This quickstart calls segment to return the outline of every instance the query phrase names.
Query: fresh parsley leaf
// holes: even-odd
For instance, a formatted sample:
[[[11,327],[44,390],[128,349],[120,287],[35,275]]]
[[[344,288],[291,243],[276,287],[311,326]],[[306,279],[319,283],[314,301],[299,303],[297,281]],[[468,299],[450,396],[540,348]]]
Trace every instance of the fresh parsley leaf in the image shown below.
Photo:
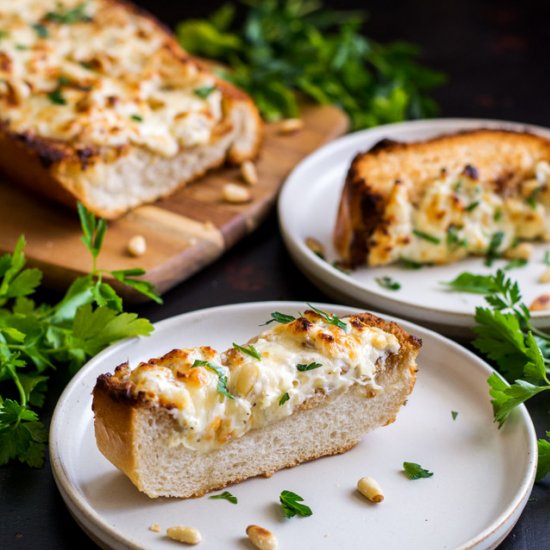
[[[200,87],[193,90],[194,94],[200,98],[205,99],[214,92],[217,88],[214,86],[203,86],[205,87]]]
[[[493,276],[489,275],[479,275],[468,272],[463,272],[451,281],[442,283],[442,284],[446,285],[448,290],[478,294],[486,294],[494,290],[495,288]]]
[[[276,322],[282,324],[287,324],[297,319],[293,316],[285,314],[278,312],[272,312],[271,315],[271,319],[259,326],[264,326],[269,324],[273,322]]]
[[[319,315],[328,323],[336,326],[340,328],[346,332],[348,332],[348,325],[342,321],[340,318],[333,314],[330,314],[319,309],[315,307],[309,303],[306,304],[310,307],[313,311]]]
[[[208,369],[215,373],[218,377],[217,392],[222,395],[230,399],[234,399],[236,397],[229,392],[227,385],[228,385],[228,381],[227,376],[224,371],[222,367],[210,362],[203,360],[195,360],[191,368],[203,367]]]
[[[528,260],[520,258],[515,258],[511,260],[502,268],[506,271],[523,267],[527,265],[528,261]]]
[[[456,420],[457,417],[459,413],[456,411],[451,411],[451,413],[453,421]]]
[[[474,210],[479,206],[480,202],[478,201],[474,201],[464,208],[466,212],[471,212]]]
[[[502,214],[503,216],[502,210],[499,208],[497,208],[494,212],[493,216],[493,220],[496,222],[500,221],[502,218]]]
[[[533,190],[525,200],[525,202],[534,210],[535,208],[536,210],[538,197],[541,192],[543,188],[543,186],[539,186],[534,189]]]
[[[258,360],[261,360],[262,358],[259,352],[255,349],[253,345],[245,346],[241,346],[235,343],[233,343],[233,348]]]
[[[387,289],[387,290],[396,291],[400,289],[401,288],[401,284],[390,277],[388,276],[382,276],[384,277],[379,277],[375,278],[376,283],[381,287]]]
[[[36,33],[40,38],[48,38],[49,36],[49,32],[47,28],[43,25],[39,23],[37,23],[32,25],[32,27]]]
[[[494,260],[500,257],[499,247],[501,246],[503,240],[505,235],[503,231],[497,231],[491,238],[489,246],[486,255],[485,265],[490,267],[493,263]]]
[[[315,362],[311,362],[313,363],[305,364],[297,364],[297,370],[301,372],[304,372],[316,369],[322,367],[322,364]]]
[[[403,467],[405,475],[411,480],[415,480],[423,478],[428,478],[433,476],[433,472],[431,472],[421,467],[419,464],[410,462],[404,462]]]
[[[129,117],[133,120],[140,123],[143,122],[143,117],[141,115],[137,114],[133,114]]]
[[[414,270],[418,270],[422,268],[425,264],[401,257],[398,262],[406,269]]]
[[[302,497],[295,493],[287,490],[283,490],[280,495],[280,502],[284,516],[287,518],[291,518],[295,516],[308,517],[312,515],[312,511],[311,508],[304,504],[300,504],[305,500]]]
[[[540,481],[546,477],[550,472],[550,441],[542,438],[538,440],[538,459],[536,479],[538,481]],[[546,437],[550,439],[550,431],[546,431]]]
[[[113,277],[120,282],[126,285],[147,297],[159,304],[163,303],[162,299],[155,290],[154,285],[150,282],[143,279],[136,279],[133,277],[146,275],[144,269],[133,268],[135,269],[115,270],[110,272]]]
[[[88,22],[92,21],[92,18],[86,14],[86,9],[89,1],[85,1],[70,9],[64,9],[59,5],[57,11],[51,11],[46,14],[45,19],[48,21],[61,24],[73,24],[81,22]]]
[[[0,30],[0,40],[2,40],[8,37],[9,37],[9,32],[4,30]]]
[[[454,249],[467,246],[467,241],[464,239],[460,239],[459,234],[459,230],[456,226],[451,224],[448,228],[447,231],[446,243],[449,248]]]
[[[306,0],[282,0],[275,2],[241,2],[244,6],[238,18],[234,16],[235,10],[224,6],[208,19],[184,21],[177,26],[177,37],[185,49],[193,54],[216,59],[230,67],[219,72],[222,77],[236,84],[252,95],[264,118],[270,121],[300,116],[297,93],[321,104],[337,104],[347,112],[355,129],[373,126],[410,117],[425,117],[436,110],[433,100],[426,95],[427,91],[443,82],[443,76],[418,65],[419,50],[415,46],[401,42],[384,45],[360,35],[366,16],[364,12],[329,11],[321,2],[310,2]]]
[[[214,495],[207,497],[210,499],[221,499],[226,500],[231,503],[233,504],[237,504],[238,503],[238,499],[232,494],[228,491],[225,491],[220,494]]]
[[[419,230],[413,229],[413,234],[419,238],[423,240],[427,241],[433,244],[440,244],[441,240],[437,237],[425,232]]]
[[[286,392],[280,397],[279,402],[279,406],[281,406],[285,403],[290,399],[288,392]]]
[[[58,105],[64,105],[68,104],[62,93],[61,89],[58,88],[53,91],[48,93],[47,96],[52,103]]]

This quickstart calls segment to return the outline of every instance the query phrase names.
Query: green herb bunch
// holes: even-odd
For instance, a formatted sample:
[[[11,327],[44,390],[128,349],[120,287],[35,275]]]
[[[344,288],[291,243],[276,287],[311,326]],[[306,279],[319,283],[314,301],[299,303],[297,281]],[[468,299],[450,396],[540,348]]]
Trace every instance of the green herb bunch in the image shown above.
[[[237,22],[234,4],[226,4],[207,19],[184,21],[177,26],[177,35],[180,43],[190,53],[218,60],[228,65],[229,69],[219,71],[219,75],[245,90],[252,96],[267,121],[299,116],[298,93],[317,103],[338,105],[348,113],[354,130],[407,119],[431,116],[436,112],[436,103],[425,93],[444,82],[443,74],[424,68],[418,63],[419,49],[414,45],[403,42],[380,44],[360,34],[367,15],[362,11],[335,11],[322,8],[322,2],[315,0],[250,0],[242,3],[247,6],[242,25]]]
[[[98,220],[80,204],[79,215],[84,234],[82,239],[92,258],[92,271],[87,275],[76,279],[56,305],[37,304],[31,297],[37,291],[42,279],[42,272],[35,268],[25,268],[24,237],[20,237],[12,254],[0,256],[0,465],[15,459],[34,467],[43,466],[47,431],[36,412],[44,403],[50,371],[62,368],[71,376],[91,357],[112,343],[126,337],[150,334],[153,328],[148,320],[123,311],[122,300],[113,287],[104,281],[104,275],[109,274],[119,281],[155,300],[160,301],[151,284],[133,277],[144,274],[143,270],[137,269],[107,272],[98,269],[96,263],[106,231],[105,220]]]
[[[494,413],[495,420],[501,427],[516,406],[539,394],[550,390],[550,336],[533,326],[528,309],[523,302],[518,284],[507,278],[504,271],[498,270],[495,275],[483,276],[481,288],[485,289],[485,300],[490,307],[477,307],[475,316],[476,324],[474,330],[477,336],[473,342],[474,346],[492,360],[505,379],[497,374],[492,374],[488,380]],[[539,459],[538,457],[537,480],[543,479],[550,471],[550,441],[541,438],[538,442]],[[470,277],[480,278],[467,272],[460,275],[463,281]]]

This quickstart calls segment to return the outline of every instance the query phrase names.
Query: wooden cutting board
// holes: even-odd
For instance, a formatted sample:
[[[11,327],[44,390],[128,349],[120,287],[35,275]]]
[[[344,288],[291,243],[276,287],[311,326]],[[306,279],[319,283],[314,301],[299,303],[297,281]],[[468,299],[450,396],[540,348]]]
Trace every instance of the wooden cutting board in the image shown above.
[[[287,175],[297,163],[315,149],[331,140],[344,134],[348,128],[348,120],[340,110],[330,106],[309,106],[303,108],[304,129],[292,134],[281,134],[279,123],[267,125],[264,144],[256,164],[259,180],[258,184],[249,188],[253,197],[251,202],[244,204],[229,204],[223,200],[222,189],[226,182],[242,183],[239,168],[227,167],[214,171],[165,199],[135,209],[120,219],[109,223],[106,238],[99,258],[98,267],[108,270],[141,267],[147,271],[145,278],[155,285],[158,292],[163,293],[213,261],[247,234],[254,230],[274,205],[279,190]],[[26,251],[28,263],[43,270],[46,284],[53,288],[64,289],[77,276],[90,271],[91,258],[80,239],[81,232],[76,212],[46,201],[4,179],[0,183],[0,252],[12,251],[19,235],[24,234],[27,242]],[[133,235],[143,235],[147,243],[147,252],[139,258],[132,258],[127,251],[127,243]],[[138,299],[138,295],[131,293],[125,297]]]

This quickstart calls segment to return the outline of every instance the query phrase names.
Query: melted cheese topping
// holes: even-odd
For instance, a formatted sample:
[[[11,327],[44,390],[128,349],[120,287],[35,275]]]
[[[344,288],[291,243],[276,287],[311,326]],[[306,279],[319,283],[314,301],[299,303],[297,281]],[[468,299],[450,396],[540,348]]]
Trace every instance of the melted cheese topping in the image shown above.
[[[520,239],[537,239],[550,240],[550,165],[542,160],[535,166],[533,176],[520,184],[516,193],[508,196],[499,194],[489,185],[478,181],[474,170],[466,170],[460,174],[444,174],[426,186],[426,191],[414,206],[410,201],[407,184],[400,182],[394,184],[386,205],[382,222],[372,235],[370,243],[369,266],[382,265],[403,259],[416,262],[440,264],[454,261],[472,254],[483,255],[496,243],[495,253],[500,253],[514,247]]]
[[[351,386],[356,384],[367,387],[373,395],[379,389],[375,380],[376,374],[388,355],[397,353],[400,348],[397,338],[392,334],[355,320],[344,319],[348,332],[331,324],[312,312],[306,312],[303,317],[287,324],[280,324],[264,332],[249,342],[261,356],[259,360],[236,349],[231,349],[221,354],[209,347],[175,350],[161,358],[144,363],[131,371],[127,368],[117,370],[114,375],[124,382],[129,382],[132,395],[168,408],[181,427],[181,431],[173,434],[173,444],[204,452],[219,447],[231,439],[240,437],[249,431],[280,420],[292,414],[311,400],[344,392]],[[219,386],[227,376],[227,388],[233,398],[224,395]],[[321,366],[301,372],[297,365],[311,365],[313,362]],[[196,361],[205,361],[215,366],[218,372],[207,366],[193,366]]]
[[[222,118],[222,94],[215,86],[215,77],[198,69],[197,65],[185,59],[177,59],[164,35],[153,22],[128,8],[106,0],[0,0],[0,120],[6,121],[10,130],[21,133],[26,132],[76,145],[109,147],[116,148],[131,144],[146,148],[157,154],[169,157],[175,155],[181,148],[207,144],[213,139],[213,131]]]

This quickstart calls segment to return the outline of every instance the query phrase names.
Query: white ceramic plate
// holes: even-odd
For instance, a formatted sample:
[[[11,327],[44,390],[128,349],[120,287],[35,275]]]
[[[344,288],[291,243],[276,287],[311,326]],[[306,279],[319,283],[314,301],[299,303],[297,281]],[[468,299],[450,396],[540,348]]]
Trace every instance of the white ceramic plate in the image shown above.
[[[365,151],[382,139],[387,138],[402,141],[422,140],[441,134],[482,127],[527,130],[550,138],[550,130],[539,127],[500,121],[459,119],[440,119],[393,124],[351,134],[322,147],[302,161],[288,177],[279,199],[279,217],[282,234],[290,254],[303,272],[319,287],[337,300],[356,305],[363,305],[404,317],[435,327],[438,331],[457,336],[466,336],[473,325],[475,306],[483,304],[483,297],[476,295],[446,291],[441,282],[450,281],[464,270],[486,275],[507,264],[504,260],[495,261],[492,268],[484,266],[484,258],[473,258],[443,266],[425,267],[419,270],[411,270],[398,266],[358,269],[347,275],[330,265],[337,257],[332,244],[332,235],[342,187],[352,159],[359,152]],[[524,300],[528,304],[536,297],[550,289],[536,281],[547,267],[542,261],[545,251],[550,249],[550,245],[538,244],[533,257],[526,267],[510,271],[510,276],[519,281]],[[317,257],[305,244],[307,237],[314,237],[325,246],[328,262]],[[375,278],[388,275],[401,284],[401,289],[397,291],[385,290],[376,283]],[[550,328],[550,312],[534,312],[535,324],[540,328]]]
[[[251,479],[228,488],[239,500],[238,505],[205,497],[191,500],[163,499],[151,500],[141,493],[99,453],[95,446],[90,394],[98,375],[129,359],[133,366],[137,361],[160,355],[175,347],[210,344],[222,349],[259,333],[258,325],[268,319],[271,311],[293,313],[304,308],[304,304],[293,302],[267,302],[220,307],[181,315],[159,323],[151,338],[134,339],[112,346],[88,363],[69,385],[59,400],[52,422],[50,438],[51,465],[60,491],[76,520],[101,545],[116,548],[174,549],[174,543],[163,536],[166,527],[181,524],[197,527],[203,535],[202,549],[251,548],[244,538],[245,526],[256,522],[277,534],[281,549],[362,549],[368,547],[406,549],[493,549],[513,527],[527,501],[534,479],[536,460],[536,435],[525,407],[519,407],[500,431],[493,422],[486,380],[492,371],[484,362],[460,346],[432,332],[403,321],[403,327],[424,340],[416,389],[394,424],[368,434],[358,446],[343,455],[325,458],[277,473],[271,478]],[[284,488],[301,494],[314,513],[310,518],[283,519],[277,499]],[[379,505],[370,504],[354,491],[357,480],[365,474],[376,478],[383,488],[387,499]],[[416,462],[435,473],[432,478],[409,481],[401,471],[403,461]],[[350,308],[320,304],[322,308],[341,314],[355,312]],[[160,534],[147,530],[155,521],[163,527]],[[454,421],[451,411],[459,412]]]

